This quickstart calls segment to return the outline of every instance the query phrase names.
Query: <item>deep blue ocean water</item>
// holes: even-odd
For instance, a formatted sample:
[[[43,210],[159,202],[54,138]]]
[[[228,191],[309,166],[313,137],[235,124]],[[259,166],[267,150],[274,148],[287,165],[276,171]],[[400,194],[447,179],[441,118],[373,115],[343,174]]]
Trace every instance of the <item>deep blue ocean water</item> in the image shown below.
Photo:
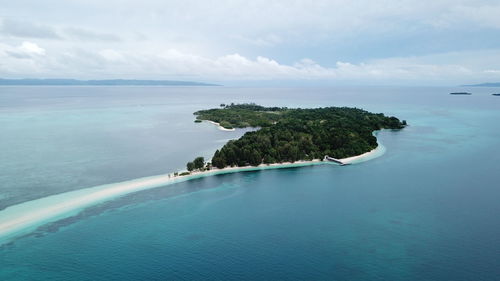
[[[500,135],[500,98],[491,96],[492,88],[460,89],[473,91],[473,96],[449,96],[453,88],[388,88],[380,87],[268,89],[264,88],[58,87],[0,87],[1,169],[0,197],[5,206],[51,194],[99,184],[161,173],[180,167],[200,150],[208,151],[222,145],[224,140],[242,134],[217,131],[213,126],[192,124],[192,111],[226,102],[253,101],[266,105],[295,106],[357,106],[371,111],[388,113],[407,120],[410,126],[399,132],[384,131],[378,136],[388,151],[381,157],[361,164],[343,167],[328,165],[230,174],[204,178],[137,193],[91,208],[76,218],[53,224],[0,249],[0,280],[472,280],[500,280],[500,176],[498,172]]]

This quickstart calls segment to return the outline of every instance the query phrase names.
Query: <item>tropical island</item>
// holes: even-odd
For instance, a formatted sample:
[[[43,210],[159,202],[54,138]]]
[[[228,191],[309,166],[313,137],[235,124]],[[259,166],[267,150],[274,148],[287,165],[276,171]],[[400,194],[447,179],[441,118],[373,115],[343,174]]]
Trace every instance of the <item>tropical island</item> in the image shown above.
[[[219,108],[195,112],[197,121],[207,120],[225,125],[225,129],[255,126],[257,130],[245,133],[240,139],[228,141],[221,149],[216,151],[210,162],[205,162],[204,157],[198,157],[186,165],[187,171],[171,173],[137,179],[111,184],[107,184],[55,195],[23,203],[9,208],[0,219],[0,245],[10,242],[14,238],[30,233],[49,221],[67,218],[84,209],[97,203],[134,192],[168,185],[209,176],[238,172],[268,169],[298,167],[331,163],[326,156],[339,158],[343,162],[353,163],[376,157],[381,149],[373,132],[382,129],[400,130],[406,126],[406,121],[401,121],[395,117],[388,117],[382,114],[371,113],[357,108],[337,107],[330,107],[310,109],[271,107],[264,107],[253,104],[224,104]]]
[[[389,129],[398,130],[404,128],[407,124],[405,120],[401,121],[395,117],[388,117],[381,113],[371,113],[362,109],[345,107],[330,107],[307,109],[279,107],[266,107],[254,104],[221,104],[219,108],[198,111],[193,114],[197,117],[195,122],[208,121],[217,124],[225,129],[255,127],[259,130],[245,133],[241,138],[227,142],[221,149],[215,152],[210,162],[204,163],[202,156],[187,164],[188,172],[209,170],[213,167],[220,169],[231,167],[259,166],[264,164],[291,163],[298,161],[318,161],[326,158],[333,159],[342,159],[359,155],[369,152],[377,148],[377,140],[372,132],[383,129]]]

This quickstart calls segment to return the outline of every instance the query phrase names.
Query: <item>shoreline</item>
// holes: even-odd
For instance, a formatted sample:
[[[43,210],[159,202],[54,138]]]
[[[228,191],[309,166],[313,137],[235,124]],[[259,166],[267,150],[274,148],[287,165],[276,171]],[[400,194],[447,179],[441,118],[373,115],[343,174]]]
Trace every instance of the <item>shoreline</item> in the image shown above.
[[[233,131],[237,130],[235,128],[229,129],[225,128],[220,125],[221,124],[210,120],[200,120],[202,121],[210,123],[217,126],[219,130],[226,131]]]
[[[379,141],[377,137],[377,147],[374,149],[368,152],[358,155],[340,159],[343,163],[348,164],[355,164],[371,160],[381,156],[386,152],[386,148]],[[380,131],[374,131],[373,134],[376,138]]]
[[[209,176],[221,175],[232,173],[276,169],[291,168],[318,165],[339,165],[335,163],[317,159],[309,161],[302,161],[268,164],[261,164],[257,166],[229,167],[222,169],[215,168],[211,170],[198,172],[193,172],[188,175],[172,177],[172,173],[141,178],[115,183],[96,186],[49,196],[38,199],[25,202],[8,207],[0,212],[0,246],[10,242],[16,238],[33,232],[40,226],[73,216],[77,214],[86,208],[107,201],[132,193],[149,189],[156,188]],[[364,162],[380,156],[385,153],[385,147],[377,140],[378,146],[373,150],[360,155],[339,159],[345,163],[354,164]],[[374,132],[375,137],[379,132]]]

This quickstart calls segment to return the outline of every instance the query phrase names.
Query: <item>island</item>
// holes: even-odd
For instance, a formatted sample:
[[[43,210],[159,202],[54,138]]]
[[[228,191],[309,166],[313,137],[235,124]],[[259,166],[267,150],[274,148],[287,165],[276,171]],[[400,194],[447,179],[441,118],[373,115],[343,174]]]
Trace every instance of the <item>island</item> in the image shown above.
[[[405,120],[401,121],[395,117],[388,117],[381,113],[371,113],[362,109],[345,107],[327,107],[306,109],[281,107],[266,107],[254,104],[221,104],[219,108],[198,111],[194,113],[196,120],[211,122],[227,130],[238,128],[254,127],[258,130],[245,133],[241,138],[227,142],[223,147],[215,152],[210,162],[205,163],[203,158],[199,157],[187,164],[188,171],[204,171],[209,170],[213,167],[220,169],[231,167],[241,167],[267,165],[281,163],[293,163],[297,161],[316,161],[331,160],[343,164],[339,159],[343,159],[364,154],[377,148],[377,139],[372,132],[383,129],[400,130],[407,125]]]
[[[472,95],[472,93],[466,92],[451,92],[450,95]]]
[[[59,79],[4,79],[0,78],[0,85],[5,86],[218,86],[220,85],[199,82],[166,80],[147,80],[125,79],[96,80]]]
[[[210,162],[205,162],[204,157],[198,157],[188,163],[186,171],[157,175],[110,184],[106,184],[59,194],[23,203],[6,209],[7,215],[0,217],[0,245],[9,243],[14,239],[33,232],[39,227],[49,222],[73,217],[77,213],[93,205],[134,192],[155,188],[210,176],[241,172],[331,164],[337,165],[336,159],[342,164],[365,160],[380,155],[377,151],[384,153],[372,132],[382,129],[400,130],[406,126],[406,121],[400,121],[395,117],[387,117],[380,113],[376,114],[355,108],[339,107],[331,107],[308,109],[277,107],[264,107],[253,104],[222,104],[219,108],[199,111],[195,113],[197,120],[223,124],[225,130],[244,127],[255,127],[256,131],[247,132],[239,139],[230,141],[214,154]]]
[[[500,82],[488,82],[486,83],[475,84],[465,85],[461,85],[464,87],[500,87]]]

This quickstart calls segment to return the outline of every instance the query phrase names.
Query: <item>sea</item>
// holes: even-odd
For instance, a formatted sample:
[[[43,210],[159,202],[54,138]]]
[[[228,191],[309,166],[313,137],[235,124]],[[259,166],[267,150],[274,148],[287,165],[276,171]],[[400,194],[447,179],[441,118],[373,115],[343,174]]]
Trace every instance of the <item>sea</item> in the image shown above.
[[[493,88],[369,86],[268,88],[258,87],[189,87],[0,86],[0,214],[21,204],[92,187],[184,170],[186,162],[200,155],[209,159],[215,150],[252,129],[224,131],[209,123],[194,123],[193,112],[229,103],[254,102],[265,106],[310,107],[343,106],[356,107],[406,120],[409,126],[399,131],[380,131],[378,138],[385,148],[385,154],[372,160],[349,166],[324,165],[234,173],[205,177],[136,192],[96,204],[60,220],[49,222],[0,246],[0,280],[350,280],[446,280],[489,281],[500,280],[500,98],[490,95],[499,91]],[[449,92],[473,92],[471,96],[455,96]]]

